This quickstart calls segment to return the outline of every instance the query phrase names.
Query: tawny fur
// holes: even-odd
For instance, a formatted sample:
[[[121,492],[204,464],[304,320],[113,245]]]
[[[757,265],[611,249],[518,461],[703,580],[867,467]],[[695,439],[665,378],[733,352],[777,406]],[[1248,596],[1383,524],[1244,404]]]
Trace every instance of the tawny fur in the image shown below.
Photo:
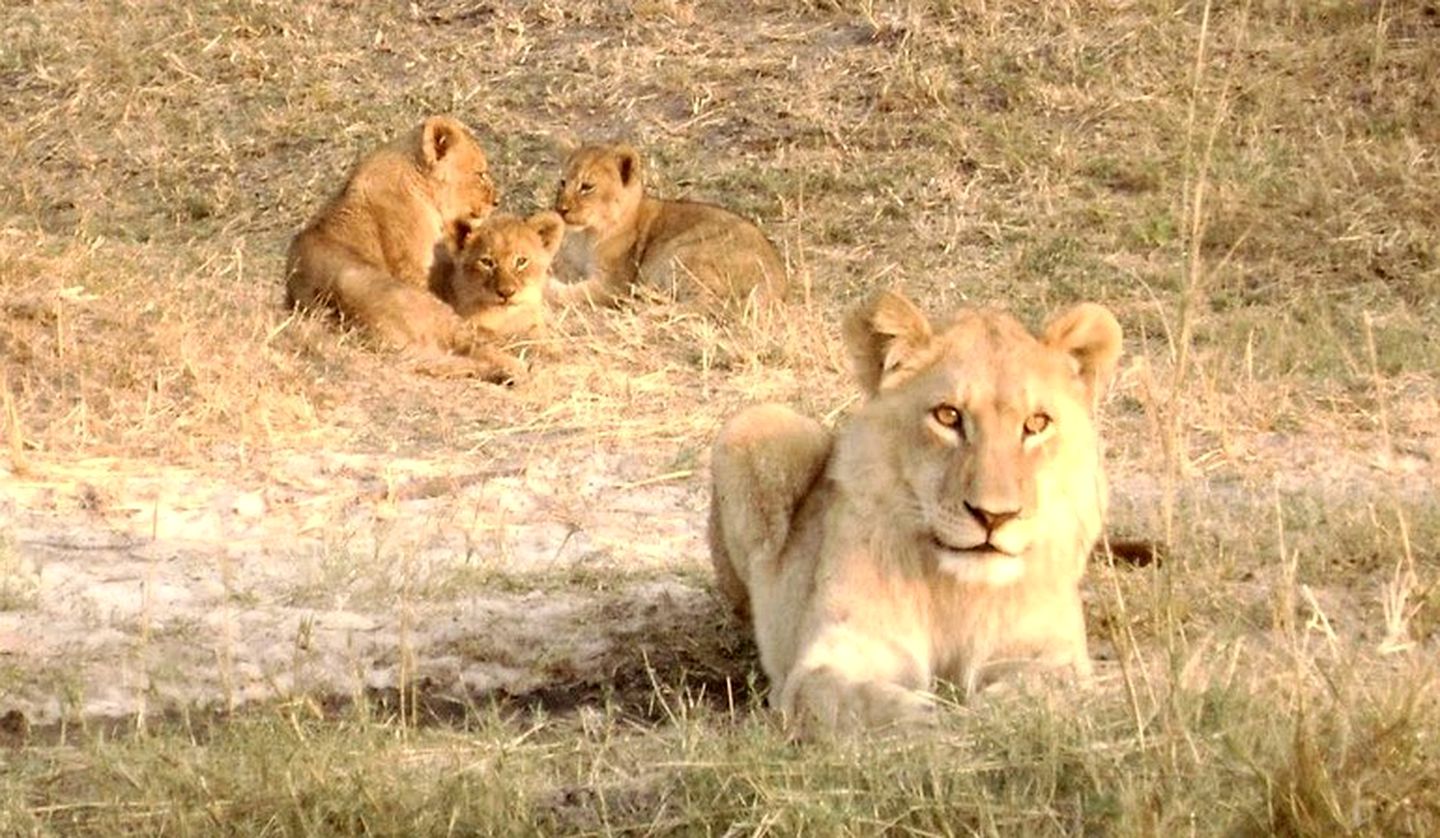
[[[694,302],[710,312],[734,312],[784,299],[788,285],[785,267],[773,245],[754,224],[721,207],[698,202],[660,199],[645,194],[640,156],[627,145],[587,145],[572,151],[565,164],[554,207],[571,229],[561,257],[566,278],[579,277],[580,282],[556,286],[551,295],[557,302],[611,305],[632,295],[641,286],[680,301]]]
[[[845,341],[867,400],[835,435],[779,404],[744,410],[723,428],[712,452],[713,490],[709,536],[720,589],[752,622],[773,704],[803,730],[864,727],[931,715],[929,692],[938,677],[971,691],[1015,668],[1035,668],[1088,677],[1090,666],[1079,586],[1088,554],[1101,532],[1107,494],[1093,412],[1120,356],[1121,332],[1113,316],[1101,306],[1084,303],[1057,316],[1038,340],[1008,315],[988,310],[963,310],[935,328],[907,299],[883,292],[856,309],[847,319]]]
[[[446,376],[474,376],[496,381],[515,380],[524,370],[518,361],[498,351],[486,334],[467,324],[427,288],[435,248],[448,226],[462,219],[484,217],[498,201],[483,150],[469,130],[456,119],[433,115],[410,131],[361,158],[340,189],[315,215],[290,244],[286,270],[286,304],[299,309],[328,309],[374,334],[384,343],[407,352],[423,371]]]
[[[549,334],[548,309],[544,296],[554,258],[564,236],[564,223],[556,213],[546,211],[524,218],[499,213],[474,224],[458,223],[439,254],[430,281],[431,290],[461,317],[503,340],[523,339],[538,347],[546,347]]]

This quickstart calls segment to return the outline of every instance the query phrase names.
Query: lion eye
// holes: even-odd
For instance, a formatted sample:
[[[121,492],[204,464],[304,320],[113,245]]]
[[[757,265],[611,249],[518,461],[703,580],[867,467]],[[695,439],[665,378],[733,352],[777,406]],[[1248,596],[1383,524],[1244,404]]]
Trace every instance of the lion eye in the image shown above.
[[[1051,417],[1044,413],[1036,413],[1027,418],[1024,423],[1023,428],[1025,436],[1033,436],[1045,432],[1050,426],[1052,421]]]
[[[496,266],[494,260],[487,256],[476,260],[481,268],[487,271],[493,271]]]
[[[941,404],[931,410],[931,416],[941,425],[958,431],[962,430],[963,415],[959,409],[949,404]]]
[[[517,270],[523,270],[528,264],[528,258],[524,256],[520,256],[516,258],[514,263]]]
[[[582,182],[578,190],[580,194],[588,194],[594,191],[594,184],[589,182]]]

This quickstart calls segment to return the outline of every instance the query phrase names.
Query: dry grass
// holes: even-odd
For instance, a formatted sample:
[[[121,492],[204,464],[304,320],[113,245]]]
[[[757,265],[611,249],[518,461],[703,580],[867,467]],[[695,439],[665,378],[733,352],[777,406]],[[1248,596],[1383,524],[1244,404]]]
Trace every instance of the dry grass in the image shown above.
[[[48,502],[84,518],[124,504],[122,483],[179,471],[250,489],[284,484],[286,462],[307,454],[414,462],[365,486],[377,520],[353,525],[349,506],[317,504],[329,552],[314,559],[297,543],[288,594],[300,605],[350,596],[394,603],[403,661],[413,623],[487,589],[601,592],[661,576],[704,586],[703,554],[638,567],[617,553],[584,565],[521,569],[507,559],[512,521],[453,507],[386,540],[381,508],[500,469],[574,471],[601,454],[616,457],[615,487],[677,487],[685,507],[704,508],[706,451],[718,423],[745,403],[772,398],[834,421],[854,397],[835,338],[838,313],[873,286],[898,285],[935,312],[969,301],[1004,304],[1031,322],[1079,298],[1107,303],[1126,328],[1128,362],[1107,413],[1118,532],[1169,536],[1172,561],[1144,573],[1097,567],[1090,588],[1093,632],[1108,680],[1096,694],[1063,707],[1004,700],[954,711],[942,731],[922,742],[865,743],[855,752],[789,746],[746,702],[685,695],[682,656],[613,700],[540,720],[475,710],[462,729],[403,725],[415,712],[313,712],[324,696],[263,708],[230,723],[161,724],[162,734],[56,743],[51,731],[0,755],[0,831],[17,833],[704,832],[1129,833],[1433,834],[1440,822],[1435,655],[1440,617],[1440,514],[1433,497],[1440,447],[1440,157],[1440,15],[1433,3],[893,2],[458,2],[293,4],[213,1],[7,4],[0,19],[0,390],[0,480],[17,488],[0,513],[0,699],[40,678],[3,641],[48,591],[27,513]],[[547,203],[564,139],[625,137],[646,150],[660,194],[719,200],[760,221],[793,265],[804,291],[780,323],[721,326],[663,305],[566,319],[567,355],[518,391],[410,377],[362,340],[279,308],[283,246],[360,151],[433,111],[451,111],[478,128],[511,211]],[[433,573],[412,534],[477,518],[479,566]],[[581,531],[603,522],[594,492],[579,484],[557,492],[541,512]],[[241,566],[222,571],[235,614],[257,604]],[[52,660],[44,676],[58,691],[82,689]]]

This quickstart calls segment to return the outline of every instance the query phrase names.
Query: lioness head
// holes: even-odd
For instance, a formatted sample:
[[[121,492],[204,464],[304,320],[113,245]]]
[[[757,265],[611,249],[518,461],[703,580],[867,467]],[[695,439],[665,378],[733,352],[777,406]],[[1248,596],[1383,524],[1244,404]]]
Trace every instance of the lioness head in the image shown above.
[[[413,132],[407,142],[413,153],[413,161],[422,175],[438,210],[444,219],[479,218],[489,214],[498,203],[498,192],[490,175],[487,158],[478,142],[466,126],[452,117],[430,116]]]
[[[448,298],[458,314],[466,318],[485,310],[512,306],[541,305],[543,291],[553,259],[560,246],[564,233],[564,224],[556,213],[544,211],[523,219],[501,213],[474,224],[462,222],[455,224],[451,246],[455,249]]]
[[[867,508],[862,514],[884,521],[904,554],[967,583],[1006,585],[1027,577],[1069,584],[1079,580],[1087,555],[1099,534],[1107,497],[1093,412],[1114,371],[1121,351],[1121,329],[1111,313],[1097,304],[1080,304],[1054,317],[1038,339],[1009,315],[990,310],[963,309],[934,327],[910,302],[889,291],[873,297],[848,315],[844,335],[858,378],[870,398],[847,427],[836,448],[836,479]]]
[[[554,208],[569,226],[582,228],[601,234],[622,226],[632,217],[643,196],[641,161],[638,152],[628,145],[585,145],[570,153],[563,167],[563,174],[557,189]]]

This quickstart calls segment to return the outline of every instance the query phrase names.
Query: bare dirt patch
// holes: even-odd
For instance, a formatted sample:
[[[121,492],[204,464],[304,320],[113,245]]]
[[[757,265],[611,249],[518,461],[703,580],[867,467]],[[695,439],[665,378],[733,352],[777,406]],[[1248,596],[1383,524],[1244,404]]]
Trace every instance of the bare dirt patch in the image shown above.
[[[13,603],[0,617],[0,661],[7,670],[4,710],[19,708],[41,723],[65,716],[126,716],[187,706],[230,708],[256,699],[315,694],[344,696],[416,685],[458,700],[605,684],[649,662],[669,675],[692,669],[696,677],[743,673],[744,657],[719,653],[744,645],[741,631],[716,632],[726,618],[709,592],[702,538],[705,497],[697,481],[628,479],[624,453],[602,443],[581,452],[507,467],[482,456],[449,456],[441,460],[330,453],[274,455],[240,475],[117,459],[30,465],[24,478],[7,472],[3,510]]]

